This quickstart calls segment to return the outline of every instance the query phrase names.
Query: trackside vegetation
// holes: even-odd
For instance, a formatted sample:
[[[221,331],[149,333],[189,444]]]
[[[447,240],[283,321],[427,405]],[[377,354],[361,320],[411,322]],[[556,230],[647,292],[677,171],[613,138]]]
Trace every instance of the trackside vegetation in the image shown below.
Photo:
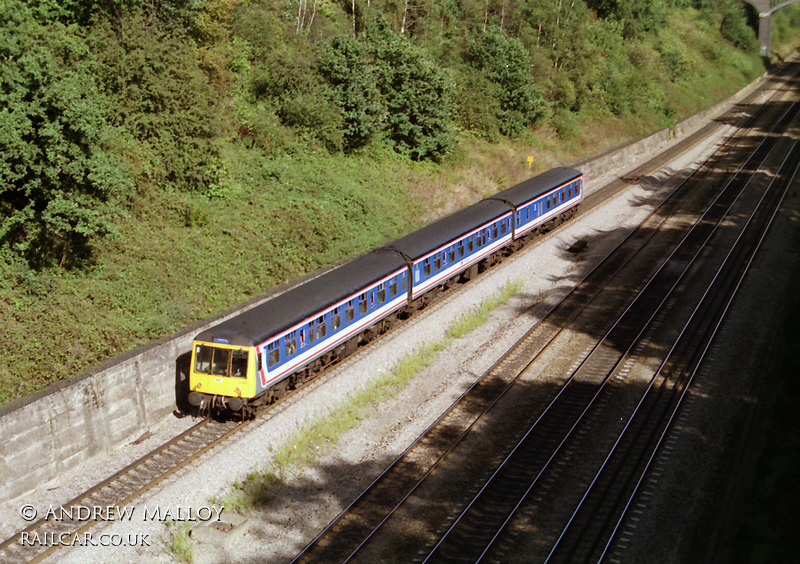
[[[753,30],[758,16],[740,0],[347,0],[5,0],[0,3],[0,299],[4,352],[0,357],[0,404],[73,376],[102,361],[267,291],[270,287],[364,251],[533,174],[667,126],[733,93],[766,70]],[[800,7],[783,8],[775,25],[776,59],[797,43]]]

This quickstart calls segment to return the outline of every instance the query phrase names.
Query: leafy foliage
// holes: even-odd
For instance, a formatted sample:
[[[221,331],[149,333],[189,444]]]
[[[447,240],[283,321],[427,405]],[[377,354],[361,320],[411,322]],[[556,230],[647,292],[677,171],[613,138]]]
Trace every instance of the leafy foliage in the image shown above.
[[[109,147],[112,131],[106,118],[106,103],[95,82],[86,44],[60,24],[43,26],[35,22],[25,4],[11,0],[0,5],[0,72],[3,78],[0,90],[0,242],[11,247],[35,268],[43,268],[50,265],[73,266],[90,257],[91,239],[114,232],[112,221],[116,211],[112,197],[127,189],[129,184]]]
[[[473,66],[482,71],[487,80],[496,86],[498,106],[496,117],[500,124],[500,131],[507,135],[517,135],[534,122],[545,115],[546,107],[541,91],[534,85],[529,71],[530,65],[528,53],[519,39],[511,38],[501,29],[493,27],[479,34],[469,45],[468,56]]]
[[[269,286],[376,246],[435,215],[437,206],[465,204],[529,173],[519,156],[535,152],[536,163],[565,162],[694,113],[745,84],[763,70],[762,60],[749,49],[753,23],[734,0],[379,0],[338,2],[327,0],[7,0],[0,3],[0,307],[10,353],[0,358],[0,402],[23,394],[264,291]],[[779,34],[789,42],[798,25],[789,17]]]
[[[97,74],[102,88],[114,104],[113,124],[131,135],[137,146],[127,157],[141,186],[157,186],[204,192],[212,189],[225,179],[220,176],[219,153],[213,141],[217,134],[214,122],[215,91],[201,67],[195,48],[165,31],[149,26],[142,16],[132,16],[119,31],[108,19],[97,23],[89,39],[91,47],[97,55]]]
[[[624,34],[625,38],[641,38],[646,34],[658,30],[666,21],[666,8],[664,0],[590,0],[589,4],[597,10],[598,15],[607,18],[615,18],[623,23]]]
[[[343,116],[345,145],[349,150],[365,145],[375,134],[382,132],[388,142],[397,152],[409,156],[412,160],[441,159],[453,142],[449,127],[450,93],[451,86],[445,74],[414,45],[391,31],[384,20],[378,18],[360,39],[337,37],[320,56],[320,71],[334,89],[334,99]]]
[[[734,44],[737,48],[749,53],[757,53],[759,49],[759,44],[754,30],[748,25],[747,18],[743,5],[729,4],[724,8],[720,27],[720,31],[723,36]]]
[[[343,115],[342,131],[345,150],[351,150],[363,146],[382,128],[386,118],[387,111],[379,98],[380,93],[377,83],[377,69],[371,57],[368,44],[364,41],[360,41],[347,36],[341,36],[334,39],[328,48],[322,50],[319,56],[319,66],[321,74],[332,85],[334,102]]]

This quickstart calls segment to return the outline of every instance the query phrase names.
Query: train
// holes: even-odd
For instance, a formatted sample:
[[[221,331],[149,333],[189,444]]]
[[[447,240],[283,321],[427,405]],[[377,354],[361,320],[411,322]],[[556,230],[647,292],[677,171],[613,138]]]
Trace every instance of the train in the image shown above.
[[[329,270],[262,303],[197,334],[192,343],[188,403],[201,414],[226,412],[251,417],[260,406],[270,403],[366,343],[433,301],[442,290],[471,278],[522,246],[531,237],[575,216],[584,192],[584,175],[574,168],[560,167],[545,172],[432,223],[412,233]]]

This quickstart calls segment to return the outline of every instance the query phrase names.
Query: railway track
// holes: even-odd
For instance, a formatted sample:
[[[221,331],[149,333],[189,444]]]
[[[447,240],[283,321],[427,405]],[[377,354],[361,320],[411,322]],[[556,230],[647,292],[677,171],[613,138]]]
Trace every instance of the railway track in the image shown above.
[[[69,545],[76,535],[81,536],[99,522],[116,519],[115,510],[124,506],[166,480],[176,472],[247,426],[248,422],[234,421],[221,422],[203,418],[200,422],[60,507],[58,512],[51,512],[0,544],[0,562],[11,564],[26,562],[39,562],[51,556],[64,545]],[[105,508],[104,512],[88,514],[80,508]],[[43,539],[48,541],[25,543],[21,539]]]
[[[618,521],[616,510],[628,506],[624,487],[637,483],[643,474],[635,468],[644,459],[649,459],[658,443],[653,438],[662,437],[680,404],[674,398],[683,396],[700,359],[698,351],[706,349],[713,335],[709,328],[717,325],[730,300],[731,281],[740,281],[756,247],[738,244],[744,239],[758,240],[766,227],[748,222],[739,238],[709,286],[699,285],[703,299],[686,322],[678,324],[668,318],[676,315],[676,301],[688,302],[690,280],[694,269],[705,268],[707,262],[699,260],[701,251],[713,244],[710,236],[695,250],[677,279],[655,280],[649,288],[669,288],[657,309],[634,307],[628,312],[636,311],[648,318],[645,324],[623,319],[618,327],[625,335],[616,335],[614,346],[586,364],[587,374],[577,373],[570,385],[579,380],[584,385],[573,391],[569,388],[548,413],[553,422],[541,420],[519,444],[512,455],[449,530],[425,561],[447,561],[454,558],[476,561],[483,559],[502,559],[514,543],[509,541],[503,548],[501,538],[525,504],[528,496],[543,496],[539,483],[545,483],[552,466],[564,465],[591,447],[586,438],[591,435],[593,446],[598,444],[598,427],[613,428],[616,416],[626,412],[615,407],[625,404],[626,387],[633,381],[627,376],[637,361],[635,355],[655,357],[657,350],[673,340],[672,336],[664,339],[664,333],[679,332],[680,338],[665,362],[670,369],[657,371],[632,415],[624,415],[620,423],[626,423],[621,433],[608,431],[615,441],[611,453],[589,489],[547,561],[562,562],[600,561],[606,552]],[[773,205],[756,208],[751,219],[769,216],[777,209]],[[498,512],[506,517],[497,525],[485,516]],[[542,513],[530,508],[525,522],[535,520]],[[615,354],[620,342],[629,344],[624,355]],[[470,552],[466,547],[471,545],[477,548]],[[724,303],[715,306],[715,299]]]
[[[412,558],[422,544],[430,547],[428,556],[417,554],[413,558],[428,561],[476,561],[496,550],[506,551],[513,534],[523,528],[513,520],[532,492],[543,499],[547,495],[534,489],[557,481],[558,475],[580,449],[571,442],[591,434],[590,429],[605,417],[601,412],[627,394],[625,387],[627,376],[644,352],[653,357],[653,347],[664,347],[663,338],[655,339],[675,309],[676,293],[682,292],[698,261],[716,242],[715,234],[737,204],[748,182],[740,180],[755,176],[780,135],[780,130],[751,141],[752,137],[742,138],[738,145],[750,154],[721,190],[688,229],[676,229],[674,214],[685,206],[691,207],[700,176],[708,180],[709,172],[698,172],[690,190],[688,181],[569,296],[530,332],[335,520],[297,556],[296,561],[365,561],[388,556],[380,551],[381,535],[388,538],[391,555]],[[681,243],[645,286],[626,293],[636,300],[619,299],[603,308],[626,311],[598,342],[587,347],[584,361],[576,367],[565,385],[550,390],[552,403],[534,417],[534,425],[516,434],[523,438],[499,448],[485,439],[467,455],[458,452],[471,435],[480,435],[488,419],[499,428],[512,429],[515,422],[525,419],[524,411],[507,408],[505,417],[491,412],[506,396],[514,396],[519,405],[533,399],[531,394],[514,390],[533,363],[577,317],[594,307],[593,300],[648,243],[656,234],[670,229],[681,235]],[[477,453],[485,460],[499,461],[491,476],[480,476],[475,480],[482,484],[474,498],[436,510],[421,491],[436,480],[450,460],[455,468]],[[741,151],[731,162],[716,155],[706,170],[728,169],[741,158]],[[797,110],[795,106],[777,119],[780,128],[790,122]],[[415,505],[424,507],[425,518],[410,508]],[[683,330],[672,324],[672,336]],[[675,238],[662,234],[667,242]]]
[[[599,470],[548,556],[547,562],[601,561],[607,556],[616,561],[623,558],[623,547],[615,546],[616,555],[609,555],[613,540],[630,517],[629,510],[635,503],[635,497],[686,396],[692,382],[719,328],[771,225],[788,189],[795,181],[800,170],[798,142],[794,141],[779,170],[770,182],[732,247],[717,270],[703,297],[684,326],[679,337],[651,380],[639,404],[627,421],[625,428]]]

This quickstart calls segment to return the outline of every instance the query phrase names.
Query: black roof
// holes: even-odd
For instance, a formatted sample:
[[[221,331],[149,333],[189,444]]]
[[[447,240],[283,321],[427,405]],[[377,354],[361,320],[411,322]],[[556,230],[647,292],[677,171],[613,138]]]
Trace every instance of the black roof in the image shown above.
[[[356,294],[361,290],[405,266],[405,262],[401,256],[392,252],[372,251],[289,290],[269,300],[196,335],[196,340],[208,342],[213,342],[215,338],[227,340],[230,344],[240,346],[254,346],[312,316],[342,300]]]
[[[484,200],[438,220],[412,233],[389,244],[385,248],[399,251],[414,261],[441,247],[446,245],[467,233],[511,211],[510,207],[502,202],[491,200]]]
[[[582,175],[582,173],[576,169],[564,167],[555,168],[533,177],[523,182],[496,194],[489,199],[503,200],[508,202],[515,206],[519,206],[539,196],[556,187],[569,182]]]

